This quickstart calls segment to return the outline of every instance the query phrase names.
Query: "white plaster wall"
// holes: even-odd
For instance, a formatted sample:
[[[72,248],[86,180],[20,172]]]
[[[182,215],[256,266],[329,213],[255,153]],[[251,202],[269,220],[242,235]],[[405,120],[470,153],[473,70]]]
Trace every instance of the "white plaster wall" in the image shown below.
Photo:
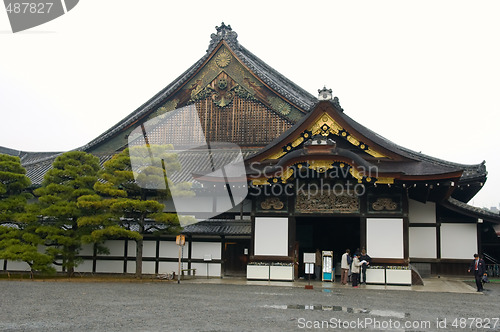
[[[221,242],[192,242],[192,254],[191,259],[204,259],[204,255],[211,254],[213,259],[221,259]],[[188,257],[185,249],[183,257],[186,258]],[[178,254],[174,257],[178,257]]]
[[[191,266],[192,268],[196,269],[196,276],[207,276],[207,264],[205,263],[192,263]],[[221,264],[219,263],[209,263],[209,270],[208,272],[209,276],[214,277],[220,277],[221,273]]]
[[[100,260],[97,260],[96,263],[96,273],[123,273],[123,261]]]
[[[159,274],[163,274],[175,272],[177,275],[178,271],[178,262],[160,262],[159,265]],[[185,268],[187,267],[187,263],[183,263],[183,268]]]
[[[436,231],[436,227],[409,227],[409,256],[413,258],[437,258],[437,250]]]
[[[441,258],[456,259],[473,259],[473,254],[476,253],[478,248],[477,243],[477,228],[476,224],[443,223],[440,230],[441,238]]]
[[[434,202],[423,203],[409,199],[409,223],[436,223],[436,206]]]
[[[12,271],[30,271],[30,268],[28,264],[24,262],[16,261],[12,261],[8,260],[7,263],[7,270]],[[3,266],[2,267],[3,269]]]
[[[144,241],[143,244],[143,257],[156,257],[156,241]]]
[[[85,273],[92,273],[93,263],[93,261],[91,260],[84,260],[83,262],[78,265],[75,269],[76,272]],[[59,268],[61,268],[60,265]]]
[[[374,258],[395,258],[400,259],[404,258],[403,237],[403,219],[395,218],[367,218],[367,251],[370,256]]]
[[[130,240],[128,241],[127,256],[130,257],[136,257],[136,242],[132,240]]]
[[[161,241],[160,243],[159,256],[165,258],[178,258],[178,256],[179,246],[174,242],[176,241]],[[184,253],[184,257],[188,257],[188,244],[187,241],[183,249]]]
[[[63,271],[62,266],[63,265],[57,265],[53,264],[52,266],[55,268],[56,272],[61,272]]]
[[[142,270],[143,274],[154,274],[155,272],[155,262],[143,262],[143,268]],[[135,269],[134,270],[135,272]]]
[[[110,252],[108,256],[118,256],[123,257],[124,253],[124,240],[107,240],[109,241],[105,241],[104,246],[108,248]]]
[[[257,217],[255,220],[255,233],[254,254],[257,255],[280,256],[288,256],[288,218],[279,218]]]
[[[80,256],[93,256],[93,245],[91,244],[86,244],[82,246],[82,248],[79,253]]]
[[[219,212],[225,212],[230,210],[234,207],[233,206],[231,203],[229,196],[218,196],[216,199],[216,211]],[[234,199],[237,199],[237,197],[234,197]]]
[[[136,265],[135,261],[127,261],[127,273],[132,274],[136,273],[135,272]]]
[[[195,213],[208,213],[213,211],[213,197],[198,196],[197,198],[189,197],[184,198],[180,197],[176,197],[175,202],[175,207],[176,211],[188,212]],[[181,213],[184,214],[186,213]]]

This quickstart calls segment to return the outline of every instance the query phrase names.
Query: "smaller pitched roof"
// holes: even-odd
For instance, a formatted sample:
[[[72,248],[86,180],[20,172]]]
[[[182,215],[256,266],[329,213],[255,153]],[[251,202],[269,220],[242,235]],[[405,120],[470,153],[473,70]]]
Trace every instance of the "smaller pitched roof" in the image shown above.
[[[447,201],[444,201],[442,205],[447,208],[453,211],[461,213],[468,216],[493,222],[500,224],[500,214],[489,211],[485,209],[479,208],[462,202],[456,199],[450,197]]]
[[[220,219],[210,219],[203,221],[190,225],[186,226],[182,232],[184,234],[192,235],[192,234],[215,235],[240,235],[251,236],[251,220]]]

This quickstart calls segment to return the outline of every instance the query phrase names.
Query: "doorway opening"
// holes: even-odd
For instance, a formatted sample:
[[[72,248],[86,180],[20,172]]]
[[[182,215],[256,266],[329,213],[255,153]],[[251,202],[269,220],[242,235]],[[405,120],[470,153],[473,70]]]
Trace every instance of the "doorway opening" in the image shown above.
[[[360,217],[324,217],[312,216],[310,217],[296,217],[296,239],[298,246],[299,263],[298,276],[305,277],[303,259],[303,253],[314,253],[316,249],[333,251],[334,255],[334,265],[336,268],[336,274],[339,274],[338,268],[342,255],[348,247],[353,255],[355,250],[360,248]]]
[[[250,239],[228,239],[224,246],[224,254],[223,258],[224,262],[224,276],[228,276],[239,277],[246,276],[246,267],[248,262],[250,243]]]

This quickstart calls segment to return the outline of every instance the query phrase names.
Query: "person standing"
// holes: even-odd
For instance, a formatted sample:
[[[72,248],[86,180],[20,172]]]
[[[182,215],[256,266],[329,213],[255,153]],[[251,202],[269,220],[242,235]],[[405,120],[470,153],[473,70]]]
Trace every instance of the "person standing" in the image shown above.
[[[477,288],[477,292],[479,292],[483,291],[482,278],[483,275],[486,274],[486,268],[485,263],[483,259],[480,259],[478,254],[474,254],[474,260],[472,261],[468,271],[469,272],[473,271]]]
[[[315,277],[317,281],[321,281],[322,280],[321,276],[322,270],[322,255],[320,249],[316,249],[315,256]]]
[[[363,263],[361,267],[361,277],[360,284],[366,284],[366,273],[367,267],[371,262],[371,258],[367,253],[365,249],[363,248],[359,259],[362,261],[366,261],[366,263]]]
[[[354,288],[358,288],[359,279],[360,269],[361,265],[367,261],[361,261],[359,260],[360,254],[357,252],[356,252],[353,257],[352,266],[351,265],[352,273],[352,285]]]
[[[348,276],[349,270],[351,263],[350,253],[350,249],[346,249],[346,252],[342,255],[341,260],[341,283],[342,285],[346,285],[348,280]]]

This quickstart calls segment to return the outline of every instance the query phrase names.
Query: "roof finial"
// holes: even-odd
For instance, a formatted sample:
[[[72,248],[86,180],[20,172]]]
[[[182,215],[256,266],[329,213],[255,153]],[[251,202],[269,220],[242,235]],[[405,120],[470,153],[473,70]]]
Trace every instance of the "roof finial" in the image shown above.
[[[227,32],[228,31],[232,31],[232,29],[230,25],[228,25],[226,26],[224,22],[222,22],[220,27],[216,26],[215,28],[216,28],[218,34],[220,33],[225,35]]]
[[[213,47],[218,44],[221,40],[225,40],[230,43],[234,43],[237,44],[237,32],[233,31],[230,25],[226,25],[223,21],[220,26],[216,26],[217,33],[213,33],[211,36],[211,39],[208,51]]]
[[[331,100],[332,98],[332,91],[331,89],[327,89],[325,85],[323,88],[324,89],[318,89],[318,99],[321,100]]]

